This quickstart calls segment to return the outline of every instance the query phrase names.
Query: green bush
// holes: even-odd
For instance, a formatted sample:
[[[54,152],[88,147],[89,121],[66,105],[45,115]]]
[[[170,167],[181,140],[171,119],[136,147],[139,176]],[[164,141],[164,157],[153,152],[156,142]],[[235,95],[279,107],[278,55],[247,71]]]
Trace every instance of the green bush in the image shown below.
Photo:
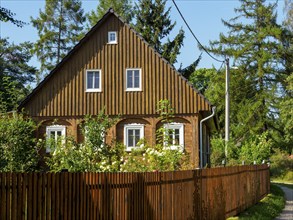
[[[271,159],[271,165],[270,169],[272,178],[275,179],[281,179],[286,181],[293,182],[293,170],[292,172],[293,164],[293,159],[290,159],[288,154],[278,149],[275,149],[275,150],[270,159]]]
[[[184,153],[183,149],[179,148],[175,150],[170,147],[171,146],[158,144],[154,146],[150,146],[144,143],[143,147],[133,150],[128,154],[125,155],[123,162],[121,166],[121,171],[128,172],[136,172],[159,171],[172,171],[176,170],[192,168],[188,166],[189,162],[189,158],[188,154]]]
[[[105,143],[104,138],[107,134],[108,129],[114,125],[117,120],[110,118],[102,112],[95,117],[86,116],[85,121],[82,127],[82,131],[85,138],[83,143],[79,144],[71,137],[66,137],[65,139],[61,140],[56,143],[55,140],[48,140],[46,144],[51,148],[51,152],[50,156],[46,157],[46,163],[52,172],[59,172],[65,169],[71,172],[111,172],[120,171],[121,158],[124,154],[124,146],[114,142],[110,145]]]
[[[253,164],[254,160],[257,164],[261,164],[263,160],[267,161],[269,159],[272,146],[272,141],[267,137],[269,133],[265,132],[260,135],[251,135],[249,139],[242,145],[239,154],[239,160],[241,161],[245,161],[245,163],[249,164]]]
[[[38,155],[39,148],[35,136],[36,124],[30,119],[25,117],[21,114],[16,114],[11,115],[0,115],[0,171],[5,172],[21,172],[36,171],[39,158],[39,153]]]

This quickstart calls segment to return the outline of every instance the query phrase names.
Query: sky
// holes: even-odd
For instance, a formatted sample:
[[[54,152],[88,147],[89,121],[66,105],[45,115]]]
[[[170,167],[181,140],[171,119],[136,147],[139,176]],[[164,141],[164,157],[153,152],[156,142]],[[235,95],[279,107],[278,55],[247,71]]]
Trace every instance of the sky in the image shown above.
[[[227,34],[228,29],[222,24],[221,19],[228,20],[235,17],[234,9],[240,6],[239,0],[175,0],[178,6],[195,35],[204,46],[208,45],[210,41],[218,39],[220,33]],[[175,66],[177,69],[182,63],[182,67],[188,66],[197,59],[201,52],[198,48],[197,43],[187,28],[176,9],[171,0],[167,0],[167,7],[172,7],[170,16],[172,21],[176,21],[176,25],[170,37],[171,38],[176,35],[181,27],[182,27],[185,32],[184,46],[181,50],[181,53],[178,57]],[[39,10],[44,10],[45,0],[0,0],[0,6],[9,9],[16,14],[14,18],[25,22],[30,23],[30,17],[36,18],[39,14]],[[1,38],[8,37],[10,42],[14,42],[16,44],[26,41],[34,42],[38,39],[37,30],[30,24],[20,28],[10,23],[6,23],[0,22],[0,34]],[[203,53],[202,58],[199,64],[199,68],[210,68],[214,66],[218,69],[222,64],[210,58],[206,53]],[[83,0],[82,3],[85,12],[95,10],[99,0]],[[284,16],[283,12],[284,6],[284,0],[279,0],[277,10],[279,23],[283,22]],[[30,63],[32,65],[38,67],[40,66],[36,58],[33,58]],[[267,2],[275,3],[275,0],[267,0]],[[224,58],[216,57],[222,60]],[[132,1],[137,3],[137,0]]]

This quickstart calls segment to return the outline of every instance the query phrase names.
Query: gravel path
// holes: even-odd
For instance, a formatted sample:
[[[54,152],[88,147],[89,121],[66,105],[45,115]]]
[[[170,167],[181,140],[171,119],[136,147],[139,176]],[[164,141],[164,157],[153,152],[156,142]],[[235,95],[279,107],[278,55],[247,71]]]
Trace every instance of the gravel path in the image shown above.
[[[279,217],[276,218],[276,220],[293,220],[293,189],[288,188],[283,186],[277,185],[284,191],[285,195],[286,201],[285,207]]]

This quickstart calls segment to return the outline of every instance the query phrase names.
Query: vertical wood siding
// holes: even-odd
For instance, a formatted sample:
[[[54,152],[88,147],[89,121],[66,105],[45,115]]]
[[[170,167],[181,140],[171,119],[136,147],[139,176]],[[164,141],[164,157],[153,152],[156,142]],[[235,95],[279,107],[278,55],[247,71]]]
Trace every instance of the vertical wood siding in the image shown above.
[[[87,39],[74,52],[43,85],[30,99],[24,106],[31,116],[80,116],[88,114],[96,114],[105,107],[105,113],[109,115],[115,115],[119,114],[130,115],[134,114],[139,115],[152,114],[156,114],[156,105],[159,100],[164,99],[169,99],[175,108],[175,113],[182,114],[197,113],[201,110],[209,110],[210,106],[206,100],[200,95],[166,62],[130,28],[118,19],[115,15],[111,14]],[[141,68],[142,72],[142,91],[129,92],[125,92],[126,68]],[[102,88],[102,92],[85,92],[85,71],[88,69],[101,69]],[[118,44],[107,44],[108,31],[117,31],[118,35]]]

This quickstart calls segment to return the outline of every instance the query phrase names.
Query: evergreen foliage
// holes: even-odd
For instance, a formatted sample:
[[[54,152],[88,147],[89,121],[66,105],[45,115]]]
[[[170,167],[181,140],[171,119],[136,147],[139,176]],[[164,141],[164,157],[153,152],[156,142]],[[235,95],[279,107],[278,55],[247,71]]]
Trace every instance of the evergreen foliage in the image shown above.
[[[133,15],[132,2],[131,0],[119,0],[121,1],[113,0],[100,0],[96,10],[92,10],[91,12],[87,14],[87,18],[89,22],[91,27],[95,25],[111,7],[115,12],[116,13],[123,18],[124,21],[128,23],[132,20]]]
[[[83,36],[83,32],[85,19],[84,12],[81,6],[81,0],[46,0],[45,10],[41,11],[38,18],[31,18],[32,25],[38,30],[39,40],[35,43],[33,51],[36,55],[41,64],[40,72],[45,75],[53,69],[61,60],[77,43],[81,38]],[[37,82],[41,81],[38,77]]]
[[[14,19],[15,13],[11,12],[11,10],[1,7],[0,8],[0,21],[6,22],[10,22],[14,24],[19,27],[23,27],[23,25],[27,24],[19,20]]]
[[[186,67],[182,69],[181,66],[178,70],[179,74],[180,72],[182,76],[189,80],[190,76],[195,72],[196,68],[198,65],[202,57],[201,53],[200,55],[193,63]]]
[[[134,26],[137,32],[141,34],[144,39],[152,46],[168,61],[172,64],[176,63],[177,57],[180,53],[180,49],[183,45],[184,33],[183,29],[181,28],[178,33],[173,40],[170,40],[169,35],[175,26],[176,22],[172,23],[170,16],[170,12],[171,8],[166,9],[166,0],[139,0],[135,7],[135,17],[136,23]]]
[[[209,51],[219,55],[231,57],[238,69],[231,72],[231,132],[236,141],[241,143],[248,137],[252,135],[259,135],[266,131],[270,131],[268,138],[278,139],[282,133],[281,125],[278,121],[279,115],[278,106],[281,100],[285,95],[285,81],[288,75],[286,64],[288,60],[284,55],[289,53],[283,43],[285,30],[276,22],[276,4],[266,4],[264,0],[241,0],[241,6],[235,10],[237,16],[227,21],[223,21],[224,25],[229,29],[227,36],[221,33],[218,40],[210,42]],[[224,83],[224,72],[221,76],[216,76],[212,83],[216,88],[220,83]],[[221,85],[223,93],[219,96],[224,100],[224,84]],[[216,104],[224,102],[219,99]],[[213,92],[221,93],[220,90],[218,92],[213,88]],[[217,80],[216,78],[222,78]]]
[[[25,42],[18,45],[10,44],[6,38],[0,38],[0,101],[0,113],[15,110],[19,103],[29,92],[29,88],[27,85],[33,81],[36,73],[36,69],[28,64],[28,63],[32,56],[30,53],[31,45],[29,42]]]

